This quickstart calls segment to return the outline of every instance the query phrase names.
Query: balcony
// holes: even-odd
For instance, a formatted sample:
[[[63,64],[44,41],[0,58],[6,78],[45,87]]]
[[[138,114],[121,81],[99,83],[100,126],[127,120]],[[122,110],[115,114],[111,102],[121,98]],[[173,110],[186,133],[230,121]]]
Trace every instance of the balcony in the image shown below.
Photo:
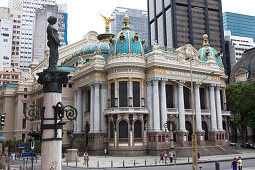
[[[178,114],[178,108],[167,108],[167,114]]]
[[[117,107],[115,108],[109,108],[105,110],[104,114],[117,114],[122,113],[131,114],[138,113],[145,114],[149,114],[149,112],[147,108],[133,107]]]

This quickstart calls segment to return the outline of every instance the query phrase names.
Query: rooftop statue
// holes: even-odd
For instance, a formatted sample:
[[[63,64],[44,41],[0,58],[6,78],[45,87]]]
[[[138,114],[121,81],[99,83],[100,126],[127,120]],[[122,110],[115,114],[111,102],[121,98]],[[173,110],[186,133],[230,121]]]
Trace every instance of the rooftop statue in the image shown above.
[[[60,43],[59,36],[58,38],[58,33],[57,29],[55,29],[53,25],[57,23],[57,18],[55,16],[51,16],[48,18],[48,22],[49,24],[47,28],[47,40],[48,40],[47,44],[50,49],[49,64],[49,65],[48,69],[52,70],[56,70],[57,68],[57,64],[59,57],[58,51],[58,47]]]

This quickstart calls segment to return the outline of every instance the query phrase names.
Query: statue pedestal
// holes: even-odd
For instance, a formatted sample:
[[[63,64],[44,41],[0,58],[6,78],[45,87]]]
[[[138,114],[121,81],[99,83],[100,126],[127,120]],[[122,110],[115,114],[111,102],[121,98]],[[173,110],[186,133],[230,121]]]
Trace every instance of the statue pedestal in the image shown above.
[[[77,155],[78,149],[67,149],[66,161],[71,162],[76,162],[74,161],[78,160],[78,153]]]

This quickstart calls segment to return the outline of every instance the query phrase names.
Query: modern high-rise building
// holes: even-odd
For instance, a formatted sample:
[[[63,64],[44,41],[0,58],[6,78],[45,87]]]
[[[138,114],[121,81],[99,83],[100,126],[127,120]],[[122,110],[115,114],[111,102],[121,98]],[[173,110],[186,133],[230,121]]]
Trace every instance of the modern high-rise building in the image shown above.
[[[40,1],[36,0],[9,0],[8,3],[10,9],[22,10],[22,24],[21,39],[20,58],[20,68],[23,69],[29,69],[29,65],[31,64],[33,55],[32,52],[33,36],[34,32],[33,30],[35,15],[36,9],[39,9],[45,7],[45,5],[57,5],[55,0],[42,0]],[[64,6],[61,6],[61,10],[62,8],[66,11]]]
[[[33,42],[33,48],[32,46],[33,52],[33,59],[31,60],[36,60],[40,62],[44,59],[45,59],[45,52],[48,48],[47,43],[47,32],[46,32],[48,24],[47,19],[51,16],[56,16],[58,20],[58,22],[55,26],[55,27],[58,31],[60,42],[60,47],[68,45],[67,44],[67,40],[66,36],[67,32],[67,13],[58,7],[58,5],[45,5],[44,7],[36,10],[34,23]]]
[[[234,66],[242,57],[244,53],[244,51],[248,50],[254,47],[255,47],[255,42],[254,44],[253,38],[238,36],[234,36],[231,31],[225,31],[224,36],[225,34],[226,50],[226,55],[230,62],[230,66],[231,70],[232,70]]]
[[[147,11],[142,11],[144,10],[126,8],[120,7],[116,7],[112,14],[112,18],[115,19],[111,24],[111,33],[113,33],[115,34],[121,31],[122,27],[123,18],[126,13],[128,15],[130,19],[131,29],[139,35],[141,39],[145,38],[145,46],[149,47],[147,46],[149,45],[148,36],[148,26]]]
[[[255,39],[255,16],[252,16],[240,14],[228,12],[224,12],[223,15],[223,20],[224,30],[227,31],[231,31],[231,34],[235,36],[248,37],[253,38],[254,41]]]
[[[10,18],[9,20],[9,9],[7,8],[0,8],[0,46],[0,71],[3,71],[5,67],[10,67],[11,65],[11,57],[12,39],[12,32],[13,22]]]
[[[154,40],[157,40],[159,44],[173,48],[177,48],[186,44],[191,44],[197,49],[201,48],[202,35],[207,33],[211,46],[214,47],[217,51],[221,51],[224,55],[225,51],[224,40],[223,24],[222,19],[222,9],[221,0],[201,0],[197,1],[185,0],[148,0],[147,6],[148,4],[149,33],[150,35],[149,40],[152,45]]]
[[[18,83],[20,78],[19,59],[20,49],[20,45],[21,23],[21,14],[22,16],[21,11],[13,10],[8,9],[10,8],[0,8],[0,85],[1,85],[9,83]]]

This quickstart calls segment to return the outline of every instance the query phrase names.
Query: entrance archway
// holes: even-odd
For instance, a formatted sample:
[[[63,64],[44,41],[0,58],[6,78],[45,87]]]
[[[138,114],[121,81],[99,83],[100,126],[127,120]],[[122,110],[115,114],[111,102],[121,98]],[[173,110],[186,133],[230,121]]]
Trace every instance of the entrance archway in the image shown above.
[[[202,121],[202,128],[205,132],[205,140],[208,140],[208,127],[206,122],[204,121]]]
[[[188,121],[186,121],[185,124],[186,130],[189,132],[188,137],[188,141],[191,141],[192,137],[193,130],[192,129],[192,124]]]

